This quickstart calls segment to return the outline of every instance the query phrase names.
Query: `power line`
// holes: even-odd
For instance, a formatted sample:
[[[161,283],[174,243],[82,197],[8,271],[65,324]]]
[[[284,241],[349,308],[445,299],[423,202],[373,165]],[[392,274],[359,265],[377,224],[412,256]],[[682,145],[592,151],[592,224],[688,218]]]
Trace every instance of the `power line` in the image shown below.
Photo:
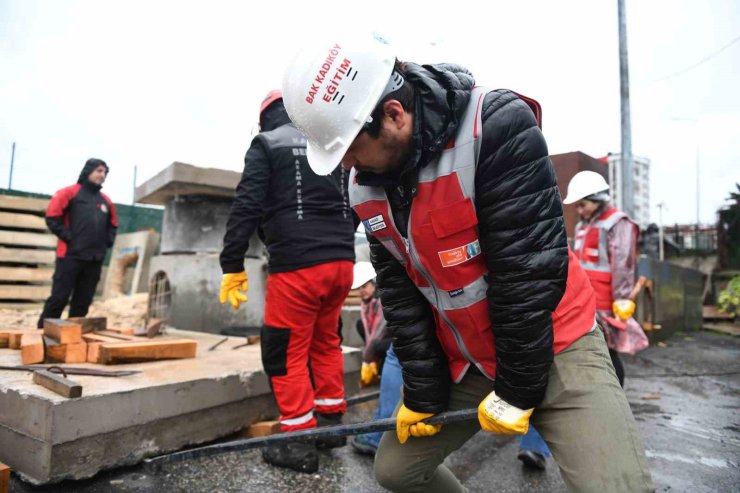
[[[707,56],[702,59],[694,64],[684,69],[661,78],[655,80],[652,82],[660,82],[676,77],[685,73],[703,64],[727,49],[740,40],[740,35],[739,35],[729,43],[718,50]]]

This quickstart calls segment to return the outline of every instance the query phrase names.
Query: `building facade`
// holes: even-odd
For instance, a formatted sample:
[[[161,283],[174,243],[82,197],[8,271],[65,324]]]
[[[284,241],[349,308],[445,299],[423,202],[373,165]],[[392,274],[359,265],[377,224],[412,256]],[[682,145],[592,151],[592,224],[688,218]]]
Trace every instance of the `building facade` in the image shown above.
[[[650,180],[650,159],[638,156],[633,156],[633,177],[634,209],[632,217],[641,229],[645,229],[650,223],[650,196],[649,192]],[[622,191],[622,162],[620,153],[609,153],[606,157],[608,168],[608,181],[611,187],[611,197],[615,206],[621,210],[624,210]]]

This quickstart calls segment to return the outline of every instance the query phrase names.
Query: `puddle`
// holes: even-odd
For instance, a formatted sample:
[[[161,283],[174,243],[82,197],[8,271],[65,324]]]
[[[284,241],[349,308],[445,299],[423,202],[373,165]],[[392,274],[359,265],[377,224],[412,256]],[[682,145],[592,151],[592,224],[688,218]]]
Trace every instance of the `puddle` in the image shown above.
[[[649,458],[657,458],[673,462],[679,462],[689,464],[699,464],[714,468],[726,468],[730,467],[731,463],[723,459],[708,457],[693,458],[677,454],[652,451],[650,450],[646,450],[646,456]]]

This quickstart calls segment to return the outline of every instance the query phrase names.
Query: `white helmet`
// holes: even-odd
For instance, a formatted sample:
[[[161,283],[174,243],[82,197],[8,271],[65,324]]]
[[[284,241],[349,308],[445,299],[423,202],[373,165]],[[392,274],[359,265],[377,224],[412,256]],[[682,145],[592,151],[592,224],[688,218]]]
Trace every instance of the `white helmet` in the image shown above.
[[[568,185],[567,196],[563,201],[564,204],[571,204],[596,193],[608,191],[610,187],[602,175],[592,171],[581,171],[574,175]]]
[[[320,176],[330,174],[336,167],[382,97],[403,84],[402,77],[391,77],[395,61],[395,52],[383,39],[375,34],[353,39],[336,39],[320,45],[305,48],[294,57],[285,72],[283,82],[283,102],[292,121],[307,137],[307,159],[313,171]]]
[[[371,263],[366,261],[361,261],[354,264],[353,275],[354,275],[352,284],[351,289],[356,289],[368,282],[375,279],[376,273]]]

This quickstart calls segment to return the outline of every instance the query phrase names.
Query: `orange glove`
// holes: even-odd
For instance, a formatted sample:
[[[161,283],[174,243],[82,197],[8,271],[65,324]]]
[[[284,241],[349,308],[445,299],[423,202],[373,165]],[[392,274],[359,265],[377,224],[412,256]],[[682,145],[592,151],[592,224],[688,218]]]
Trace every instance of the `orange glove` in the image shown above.
[[[409,436],[419,437],[432,436],[438,433],[441,429],[442,425],[430,425],[420,421],[434,415],[431,413],[418,413],[409,409],[403,404],[398,412],[397,417],[396,431],[399,442],[403,444],[407,441]]]
[[[223,274],[222,281],[220,288],[219,299],[221,304],[225,304],[227,300],[235,309],[239,308],[241,303],[249,300],[245,293],[248,291],[248,280],[246,272],[243,271],[238,273],[231,273]]]
[[[378,373],[377,362],[372,362],[368,363],[364,362],[363,361],[361,369],[360,381],[362,387],[368,386],[377,381]]]

